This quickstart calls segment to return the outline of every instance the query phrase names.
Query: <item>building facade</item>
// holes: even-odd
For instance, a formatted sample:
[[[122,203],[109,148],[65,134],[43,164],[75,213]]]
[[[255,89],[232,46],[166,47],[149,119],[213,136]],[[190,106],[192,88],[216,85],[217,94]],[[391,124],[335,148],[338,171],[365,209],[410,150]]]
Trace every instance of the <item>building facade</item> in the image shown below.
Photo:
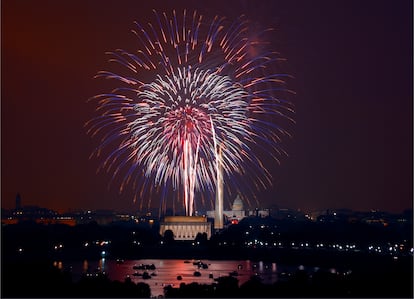
[[[207,218],[202,216],[166,216],[163,222],[160,223],[160,235],[163,236],[167,230],[172,230],[175,240],[186,240],[190,241],[195,239],[198,233],[207,233],[207,239],[210,239],[211,235],[211,223],[207,222]]]

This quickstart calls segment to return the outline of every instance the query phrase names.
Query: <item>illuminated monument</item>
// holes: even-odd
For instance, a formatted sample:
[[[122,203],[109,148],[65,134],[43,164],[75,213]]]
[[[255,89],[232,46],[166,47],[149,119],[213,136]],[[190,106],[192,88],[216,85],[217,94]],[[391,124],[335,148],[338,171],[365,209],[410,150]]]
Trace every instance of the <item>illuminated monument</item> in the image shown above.
[[[207,222],[207,218],[202,216],[165,216],[164,221],[160,225],[160,235],[163,236],[167,230],[172,230],[175,240],[194,240],[198,233],[207,233],[207,239],[210,239],[211,235],[211,223]]]
[[[219,229],[223,229],[223,181],[222,168],[221,157],[222,159],[221,149],[220,149],[218,154],[217,155],[217,175],[216,194],[215,203],[214,224],[214,229],[218,230]]]

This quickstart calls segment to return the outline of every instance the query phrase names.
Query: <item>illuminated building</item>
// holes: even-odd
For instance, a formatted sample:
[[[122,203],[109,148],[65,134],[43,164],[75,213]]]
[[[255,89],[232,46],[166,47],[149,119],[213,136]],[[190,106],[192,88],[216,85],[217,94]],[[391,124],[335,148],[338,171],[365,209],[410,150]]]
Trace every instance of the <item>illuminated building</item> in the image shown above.
[[[194,240],[198,233],[207,233],[207,239],[210,239],[211,235],[211,223],[207,222],[207,218],[202,216],[167,216],[164,218],[164,222],[160,223],[160,233],[163,237],[167,230],[172,230],[175,240]]]
[[[236,221],[236,223],[246,217],[246,214],[244,209],[244,205],[239,195],[238,194],[236,198],[234,201],[232,206],[232,210],[227,211],[223,211],[223,213],[229,220],[234,222],[235,219]]]
[[[270,214],[269,209],[254,209],[256,210],[249,211],[248,216],[254,216],[264,218],[264,217],[268,217]]]
[[[246,212],[244,209],[244,205],[239,195],[237,195],[233,203],[232,208],[231,210],[221,210],[221,215],[226,217],[226,218],[234,223],[236,223],[246,217]],[[212,211],[207,211],[207,216],[210,218],[216,218],[217,213],[217,209]]]

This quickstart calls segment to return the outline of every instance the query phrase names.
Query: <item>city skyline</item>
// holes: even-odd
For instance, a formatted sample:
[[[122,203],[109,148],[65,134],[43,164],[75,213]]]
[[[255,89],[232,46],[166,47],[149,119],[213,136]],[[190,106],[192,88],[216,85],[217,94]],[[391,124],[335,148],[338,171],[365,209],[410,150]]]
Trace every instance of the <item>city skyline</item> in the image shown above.
[[[136,40],[131,31],[134,21],[147,20],[153,8],[162,11],[192,9],[211,16],[223,15],[232,20],[243,14],[263,28],[275,27],[274,38],[271,42],[287,61],[287,72],[294,77],[289,87],[297,93],[293,100],[296,111],[296,124],[292,129],[292,138],[285,145],[289,157],[282,159],[280,167],[272,162],[270,167],[274,180],[273,188],[258,194],[258,202],[264,206],[276,205],[285,207],[317,210],[347,208],[354,210],[379,210],[397,212],[412,208],[412,3],[404,1],[389,5],[388,1],[340,2],[319,1],[311,4],[301,0],[288,3],[280,1],[231,1],[223,6],[219,0],[206,6],[188,1],[180,1],[174,8],[162,1],[141,5],[129,0],[123,4],[67,1],[57,4],[45,1],[24,3],[19,1],[2,3],[2,157],[1,208],[14,208],[16,194],[21,193],[25,205],[39,205],[59,211],[85,209],[137,210],[139,206],[133,203],[133,190],[126,190],[119,196],[116,182],[108,188],[112,175],[96,171],[100,161],[88,158],[98,144],[88,136],[83,126],[92,117],[94,107],[85,101],[101,91],[103,82],[91,79],[97,72],[108,67],[106,52],[119,48],[136,49]],[[153,202],[152,207],[158,207],[158,202]]]
[[[185,216],[185,207],[178,208],[166,207],[168,208],[153,207],[135,210],[120,208],[91,208],[79,207],[64,209],[54,209],[47,206],[41,206],[30,200],[28,205],[23,199],[19,192],[15,197],[15,205],[8,208],[2,207],[4,213],[3,218],[11,214],[18,216],[20,212],[30,212],[47,211],[55,213],[58,215],[64,214],[93,213],[101,214],[116,213],[132,215],[149,215],[162,218],[167,215],[172,215]],[[280,206],[276,204],[268,205],[257,205],[257,206],[246,204],[241,200],[243,215],[255,215],[257,211],[261,216],[265,215],[270,216],[275,213],[298,213],[304,215],[319,214],[317,215],[356,214],[377,214],[402,215],[412,212],[412,206],[400,211],[394,211],[374,209],[362,210],[357,210],[349,208],[324,208],[320,209],[316,208],[311,209],[295,208],[287,206]],[[224,209],[222,214],[230,218],[235,217],[235,212],[238,216],[239,214],[233,210],[235,201],[240,201],[240,197],[236,197],[234,200],[230,199],[225,201]],[[203,207],[195,211],[195,215],[202,215],[214,219],[215,208],[205,208]]]

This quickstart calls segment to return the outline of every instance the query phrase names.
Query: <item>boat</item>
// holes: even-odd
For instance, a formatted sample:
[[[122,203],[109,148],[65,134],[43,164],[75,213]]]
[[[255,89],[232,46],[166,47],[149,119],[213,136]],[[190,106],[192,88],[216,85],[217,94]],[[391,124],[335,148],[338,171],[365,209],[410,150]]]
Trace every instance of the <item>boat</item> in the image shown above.
[[[194,276],[199,277],[201,276],[201,273],[199,271],[195,271],[193,274]]]
[[[136,272],[132,274],[134,275],[132,276],[142,276],[143,274],[138,272]]]
[[[228,274],[231,276],[238,276],[239,275],[237,271],[233,271]]]
[[[142,275],[142,278],[145,279],[151,279],[151,277],[148,272],[144,272]]]
[[[178,275],[177,278],[177,280],[182,280],[182,276],[180,275]]]
[[[155,270],[156,268],[157,267],[153,264],[141,264],[139,265],[135,265],[134,264],[133,269],[138,270]]]
[[[156,266],[153,264],[149,265],[147,265],[147,269],[154,270],[156,269]]]
[[[209,275],[210,280],[211,279],[213,279],[213,274],[211,272]]]
[[[253,274],[250,278],[251,280],[262,281],[263,279],[260,275],[260,274],[256,272],[256,273]]]

